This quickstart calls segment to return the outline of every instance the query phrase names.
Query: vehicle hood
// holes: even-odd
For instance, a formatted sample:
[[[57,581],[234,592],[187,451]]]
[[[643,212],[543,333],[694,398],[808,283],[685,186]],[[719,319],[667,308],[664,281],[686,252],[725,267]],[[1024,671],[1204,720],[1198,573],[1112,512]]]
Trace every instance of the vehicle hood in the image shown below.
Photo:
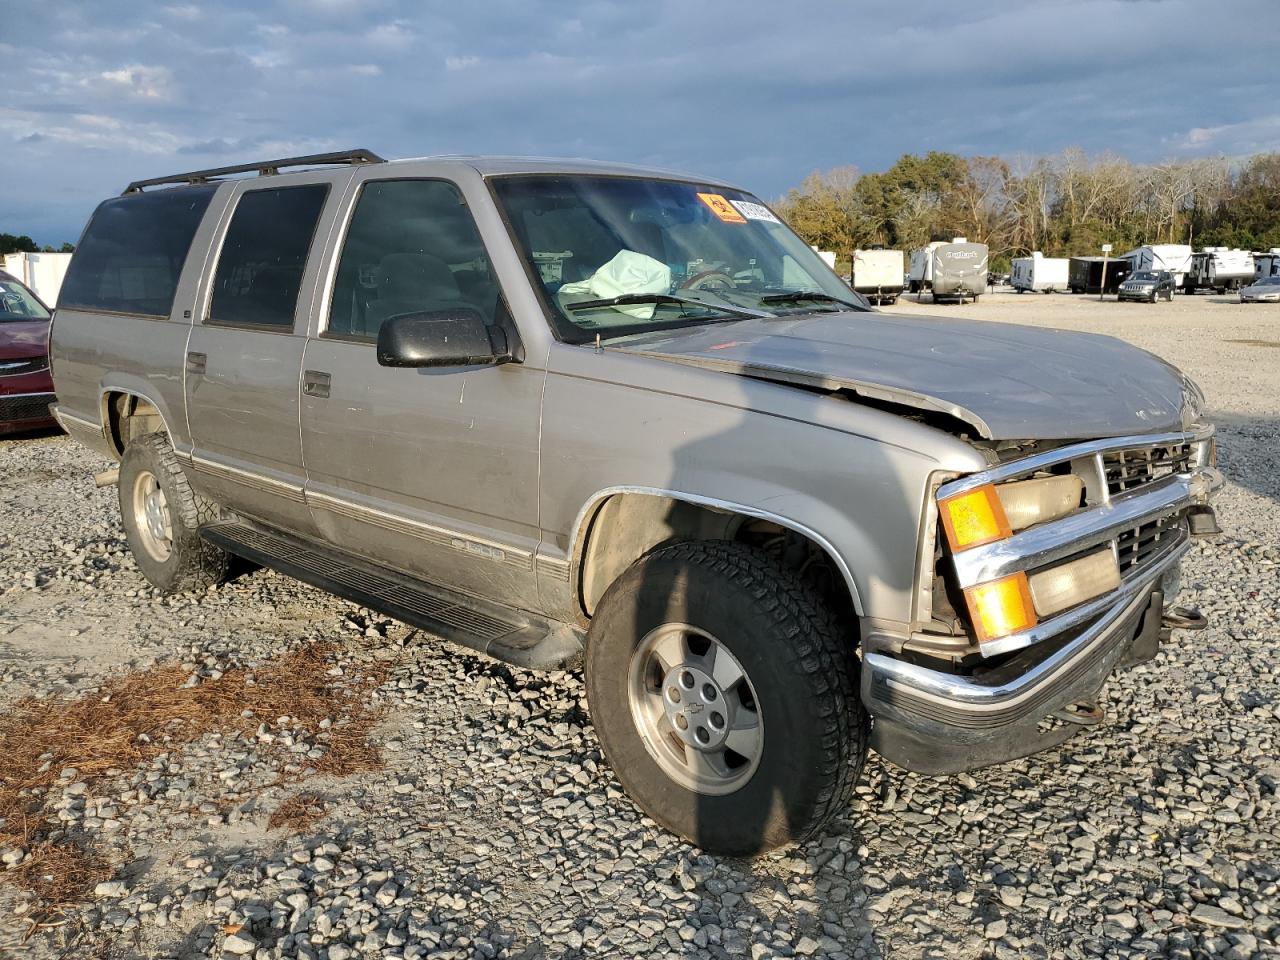
[[[20,359],[47,355],[48,347],[50,321],[45,319],[30,321],[0,321],[0,359]]]
[[[1175,430],[1189,425],[1200,399],[1199,389],[1176,369],[1154,355],[1108,336],[962,319],[932,319],[882,313],[842,312],[791,318],[749,320],[630,337],[608,344],[609,348],[746,376],[825,389],[844,389],[867,398],[950,415],[964,421],[986,439],[1087,439]]]

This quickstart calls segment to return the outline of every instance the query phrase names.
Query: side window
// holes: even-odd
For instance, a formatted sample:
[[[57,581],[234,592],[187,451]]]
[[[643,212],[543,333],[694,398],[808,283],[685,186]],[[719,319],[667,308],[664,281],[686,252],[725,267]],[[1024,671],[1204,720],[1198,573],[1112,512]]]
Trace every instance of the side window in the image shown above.
[[[59,298],[61,307],[168,318],[172,310],[177,284],[193,238],[217,187],[212,184],[175,188],[132,194],[107,200],[97,208],[73,256]]]
[[[241,196],[227,231],[214,279],[209,322],[292,329],[298,295],[316,225],[328,191],[327,184],[308,185],[248,191]]]
[[[334,286],[327,335],[375,340],[381,324],[390,317],[463,305],[477,308],[491,326],[496,322],[500,293],[479,233],[458,189],[449,182],[429,180],[390,180],[366,182],[359,196],[343,246]]]

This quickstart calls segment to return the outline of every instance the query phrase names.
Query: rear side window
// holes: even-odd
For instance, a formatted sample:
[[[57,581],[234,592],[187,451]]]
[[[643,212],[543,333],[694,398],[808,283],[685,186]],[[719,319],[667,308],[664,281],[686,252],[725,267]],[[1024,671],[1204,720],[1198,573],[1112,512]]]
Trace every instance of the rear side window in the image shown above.
[[[105,312],[116,312],[155,317],[168,317],[172,310],[176,287],[194,235],[217,187],[209,184],[128,195],[106,201],[97,208],[75,252],[59,296],[60,307]]]
[[[226,234],[215,275],[209,319],[212,323],[292,329],[301,281],[316,225],[328,191],[327,184],[308,185],[248,191],[241,196]]]

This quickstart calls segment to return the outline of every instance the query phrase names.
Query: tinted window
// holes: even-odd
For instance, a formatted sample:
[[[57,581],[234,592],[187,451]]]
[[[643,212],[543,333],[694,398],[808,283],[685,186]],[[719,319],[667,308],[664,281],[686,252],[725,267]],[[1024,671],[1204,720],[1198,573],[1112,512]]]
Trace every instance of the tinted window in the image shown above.
[[[499,302],[499,289],[476,226],[456,187],[440,180],[370,181],[362,190],[345,239],[334,288],[328,329],[329,334],[374,339],[382,322],[396,315],[467,305],[480,311],[488,323],[494,324]]]
[[[303,271],[314,232],[328,189],[323,183],[303,186],[248,191],[241,196],[227,231],[214,280],[210,317],[212,322],[292,328]]]
[[[103,202],[96,210],[73,257],[58,300],[62,307],[168,317],[172,309],[176,286],[193,237],[217,186],[199,185],[124,196]]]

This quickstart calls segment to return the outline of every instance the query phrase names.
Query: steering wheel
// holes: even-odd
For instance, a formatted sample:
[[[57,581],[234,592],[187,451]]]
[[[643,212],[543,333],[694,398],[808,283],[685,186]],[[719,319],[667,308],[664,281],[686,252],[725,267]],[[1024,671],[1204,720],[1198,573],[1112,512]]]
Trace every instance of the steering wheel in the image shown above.
[[[735,288],[736,284],[730,275],[722,271],[713,269],[698,273],[687,279],[680,285],[679,289],[694,290],[705,290],[720,287]]]

